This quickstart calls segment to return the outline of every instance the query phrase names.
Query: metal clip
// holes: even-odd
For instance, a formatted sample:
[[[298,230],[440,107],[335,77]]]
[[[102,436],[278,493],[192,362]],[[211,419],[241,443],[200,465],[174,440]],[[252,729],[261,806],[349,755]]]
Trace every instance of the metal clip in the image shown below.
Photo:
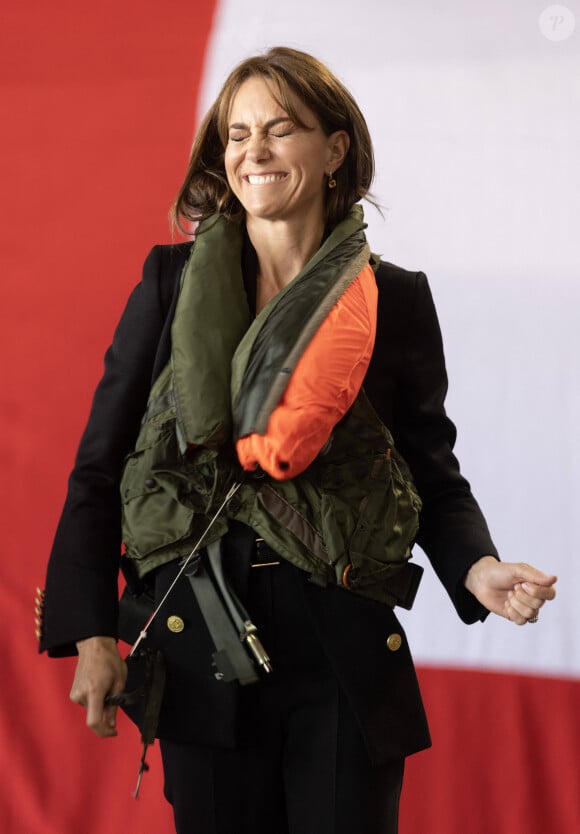
[[[256,661],[263,670],[268,673],[272,673],[272,668],[269,657],[260,640],[257,634],[257,627],[249,620],[244,623],[244,631],[242,635],[242,639],[250,650]]]

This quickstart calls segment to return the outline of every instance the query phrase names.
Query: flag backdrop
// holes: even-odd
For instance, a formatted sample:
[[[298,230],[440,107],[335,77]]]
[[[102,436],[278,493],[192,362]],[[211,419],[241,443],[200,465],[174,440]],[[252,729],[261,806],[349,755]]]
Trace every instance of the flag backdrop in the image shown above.
[[[517,628],[498,618],[467,628],[459,620],[429,571],[414,610],[402,618],[416,657],[435,747],[409,760],[402,809],[401,834],[573,834],[580,831],[580,677],[579,442],[580,406],[579,381],[580,29],[556,41],[553,32],[580,15],[578,0],[539,19],[545,3],[532,0],[461,2],[366,0],[291,0],[283,5],[254,0],[99,1],[5,2],[0,11],[2,312],[1,469],[2,510],[0,785],[0,828],[7,834],[156,834],[171,830],[171,815],[161,796],[161,769],[156,747],[140,801],[130,799],[139,757],[138,735],[122,717],[118,740],[100,741],[83,728],[84,712],[67,700],[75,661],[51,661],[36,654],[32,597],[43,576],[70,469],[108,341],[151,244],[170,241],[165,214],[183,175],[195,126],[231,66],[247,54],[281,42],[319,55],[349,86],[366,114],[376,147],[376,194],[384,207],[384,218],[367,206],[371,247],[396,264],[428,272],[441,320],[451,382],[448,408],[459,427],[458,454],[505,559],[531,562],[559,575],[557,602],[543,610],[538,625]]]

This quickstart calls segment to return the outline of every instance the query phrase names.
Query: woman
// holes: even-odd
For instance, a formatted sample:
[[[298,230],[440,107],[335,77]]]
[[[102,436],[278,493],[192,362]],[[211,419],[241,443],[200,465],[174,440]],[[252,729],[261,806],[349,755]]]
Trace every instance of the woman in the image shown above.
[[[419,500],[402,459],[409,467],[422,503],[417,537],[465,623],[484,619],[490,611],[518,623],[535,622],[542,603],[554,597],[555,578],[526,565],[500,562],[481,513],[452,453],[456,431],[444,412],[446,378],[439,327],[425,276],[374,259],[366,245],[359,200],[367,196],[373,177],[373,150],[363,116],[345,87],[316,59],[291,49],[277,48],[244,62],[233,71],[197,134],[186,179],[175,204],[176,222],[201,221],[195,243],[153,249],[116,332],[77,457],[48,569],[42,647],[54,656],[79,652],[71,699],[87,708],[87,725],[102,738],[115,735],[115,710],[104,698],[124,689],[127,669],[117,649],[117,578],[121,538],[144,584],[161,600],[200,535],[206,560],[216,543],[229,583],[245,605],[272,662],[251,674],[260,681],[246,687],[228,679],[199,580],[207,566],[180,578],[148,634],[148,645],[161,648],[167,664],[167,683],[159,726],[167,797],[173,805],[178,834],[197,832],[395,832],[404,758],[430,743],[410,654],[392,606],[412,602],[414,577],[402,583]],[[363,528],[352,508],[382,500],[395,482],[399,503],[374,511],[372,533],[361,546]],[[292,368],[271,354],[286,337],[292,343]],[[377,450],[389,461],[389,479],[376,486]],[[387,565],[373,561],[377,543],[383,536]],[[349,307],[352,293],[358,292],[358,318]],[[363,467],[368,455],[375,455],[371,474]],[[336,385],[336,367],[349,382]],[[238,495],[227,492],[242,477]]]

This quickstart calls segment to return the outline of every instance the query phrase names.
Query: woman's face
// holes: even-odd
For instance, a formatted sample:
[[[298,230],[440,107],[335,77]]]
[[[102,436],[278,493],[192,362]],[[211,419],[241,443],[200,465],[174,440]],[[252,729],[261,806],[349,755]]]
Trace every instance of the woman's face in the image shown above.
[[[292,102],[298,116],[306,127],[295,125],[273,96],[269,82],[256,76],[247,80],[242,84],[232,101],[228,122],[229,134],[225,152],[225,170],[230,187],[246,211],[246,218],[274,221],[324,222],[324,200],[328,174],[338,168],[348,148],[348,135],[342,130],[327,137],[313,112],[292,94]]]

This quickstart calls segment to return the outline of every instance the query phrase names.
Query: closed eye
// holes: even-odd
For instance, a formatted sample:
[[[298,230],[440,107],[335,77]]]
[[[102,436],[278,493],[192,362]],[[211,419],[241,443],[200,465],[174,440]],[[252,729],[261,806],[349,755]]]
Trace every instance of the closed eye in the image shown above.
[[[267,133],[274,138],[284,138],[292,134],[296,129],[296,125],[289,119],[285,117],[270,120],[263,125],[259,133]],[[248,124],[241,123],[235,123],[230,125],[229,141],[239,143],[250,137],[251,133]]]

